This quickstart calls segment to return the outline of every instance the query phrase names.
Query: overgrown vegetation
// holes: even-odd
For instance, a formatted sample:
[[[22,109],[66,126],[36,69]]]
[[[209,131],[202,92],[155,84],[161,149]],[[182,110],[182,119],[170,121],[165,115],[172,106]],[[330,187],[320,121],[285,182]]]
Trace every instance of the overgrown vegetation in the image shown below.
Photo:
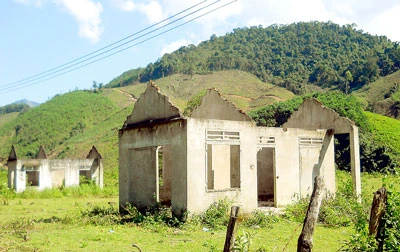
[[[16,112],[25,112],[29,110],[30,108],[30,106],[26,104],[11,104],[4,106],[0,107],[0,115],[2,114],[6,114]]]
[[[368,224],[368,220],[366,216],[356,215],[357,218],[355,224],[355,233],[346,243],[342,251],[365,251],[369,252],[390,251],[398,251],[400,246],[400,193],[393,183],[383,179],[383,184],[388,190],[387,202],[386,207],[386,212],[383,217],[383,225],[380,225],[379,234],[380,238],[376,240],[373,236],[369,235]],[[380,248],[379,243],[383,243]]]
[[[237,28],[232,32],[220,37],[212,35],[208,41],[201,42],[198,46],[193,45],[185,46],[170,54],[166,54],[154,63],[150,63],[143,69],[135,69],[127,71],[109,83],[107,87],[115,87],[154,80],[177,73],[191,75],[231,69],[237,69],[251,73],[263,80],[286,88],[298,94],[304,94],[310,85],[325,88],[339,89],[345,93],[355,90],[375,80],[379,75],[384,76],[397,71],[400,67],[400,49],[397,43],[392,42],[383,36],[372,36],[359,30],[353,25],[345,25],[341,26],[330,22],[315,22],[303,22],[286,25],[274,25],[266,27]]]

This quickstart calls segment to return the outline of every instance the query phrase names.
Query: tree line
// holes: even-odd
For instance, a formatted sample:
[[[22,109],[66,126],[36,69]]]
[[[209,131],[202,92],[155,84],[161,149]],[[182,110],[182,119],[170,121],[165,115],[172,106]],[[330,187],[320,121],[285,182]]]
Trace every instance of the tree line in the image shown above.
[[[272,25],[265,28],[261,26],[238,28],[223,36],[212,35],[209,40],[202,42],[198,46],[192,45],[182,47],[174,52],[163,56],[155,62],[149,64],[144,68],[131,69],[110,82],[107,87],[123,86],[153,80],[177,73],[190,75],[208,73],[214,71],[237,69],[252,73],[264,81],[287,88],[297,94],[303,94],[319,88],[337,89],[347,94],[373,81],[379,76],[385,76],[400,69],[400,48],[398,42],[393,42],[384,36],[374,36],[356,29],[356,25],[340,25],[329,22],[315,22],[302,22],[285,25]]]
[[[0,114],[6,114],[16,112],[25,112],[29,110],[30,108],[30,106],[26,104],[11,104],[4,106],[0,107]]]

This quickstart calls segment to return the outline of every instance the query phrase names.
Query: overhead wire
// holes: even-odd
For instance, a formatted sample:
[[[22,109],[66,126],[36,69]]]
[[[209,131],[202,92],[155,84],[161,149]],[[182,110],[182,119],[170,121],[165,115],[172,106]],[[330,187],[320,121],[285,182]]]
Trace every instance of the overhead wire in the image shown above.
[[[222,0],[218,0],[197,10],[185,15],[151,31],[141,35],[105,51],[101,51],[103,50],[117,44],[142,32],[150,29],[166,21],[200,5],[206,1],[204,1],[190,7],[166,19],[124,38],[102,48],[59,66],[38,74],[13,83],[18,85],[9,86],[9,83],[6,88],[5,85],[0,87],[0,94],[35,85],[71,72],[87,66],[96,62],[103,60],[116,54],[148,41],[156,37],[176,29],[193,21],[227,6],[237,1],[238,0],[233,0],[227,3],[217,7],[180,24],[133,44],[116,51],[115,50],[136,40],[137,40],[166,27],[183,19],[208,8],[213,5],[221,1]],[[110,53],[100,58],[96,58],[107,53]],[[87,57],[96,53],[98,54],[88,58]],[[82,65],[80,65],[85,62],[88,62]],[[95,60],[88,61],[92,59]]]
[[[59,68],[69,65],[77,61],[85,58],[94,54],[110,47],[128,39],[143,32],[148,30],[161,24],[190,10],[206,2],[208,0],[204,0],[204,1],[198,3],[171,16],[156,23],[138,31],[121,39],[103,47],[85,55],[72,60],[60,65],[31,76],[29,76],[20,80],[9,83],[4,85],[0,85],[0,87],[10,86],[11,85],[26,81],[31,81],[32,79],[53,71],[58,69]]]

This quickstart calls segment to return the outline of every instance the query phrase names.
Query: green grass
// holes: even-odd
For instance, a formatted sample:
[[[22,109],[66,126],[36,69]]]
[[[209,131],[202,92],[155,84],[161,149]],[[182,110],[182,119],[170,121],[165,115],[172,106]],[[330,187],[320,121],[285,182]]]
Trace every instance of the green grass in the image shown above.
[[[392,118],[376,114],[369,112],[365,112],[369,122],[372,127],[372,131],[375,139],[379,142],[384,143],[387,148],[390,148],[391,152],[394,153],[398,161],[400,161],[400,121]]]
[[[11,250],[30,251],[37,249],[37,251],[64,251],[68,250],[77,251],[132,251],[131,243],[135,243],[144,251],[214,251],[210,248],[214,248],[221,252],[224,243],[226,229],[222,227],[205,231],[201,225],[190,226],[189,224],[180,228],[173,228],[165,226],[143,226],[131,224],[112,224],[96,225],[79,222],[79,213],[93,206],[107,207],[110,202],[117,203],[117,199],[113,197],[102,198],[88,197],[79,198],[65,197],[52,199],[13,199],[8,206],[0,206],[0,248]],[[240,224],[237,232],[238,236],[245,231],[252,235],[252,247],[254,249],[264,246],[269,251],[282,251],[286,245],[288,251],[295,251],[298,235],[301,230],[301,223],[284,220],[279,220],[268,228],[248,228]],[[336,251],[341,245],[337,241],[345,239],[353,231],[349,228],[329,228],[322,226],[317,226],[315,233],[315,251]],[[22,238],[25,234],[28,238]]]
[[[226,226],[218,226],[205,230],[206,225],[199,221],[197,217],[188,221],[180,227],[170,227],[151,218],[139,224],[115,222],[111,215],[95,215],[91,217],[87,213],[100,212],[95,210],[106,210],[105,213],[117,212],[118,200],[116,194],[84,187],[60,190],[54,189],[43,192],[30,191],[26,193],[18,194],[5,205],[0,205],[0,251],[126,251],[135,251],[131,244],[136,244],[144,251],[221,251],[225,240]],[[238,226],[237,237],[246,234],[251,238],[251,252],[263,247],[267,251],[295,251],[298,237],[301,231],[302,221],[293,221],[283,217],[267,218],[263,225],[248,225],[244,217],[240,217]],[[352,225],[335,227],[318,224],[313,235],[314,251],[338,251],[354,232]],[[372,200],[372,193],[381,187],[384,176],[380,174],[362,174],[363,201],[368,205]],[[339,186],[352,178],[348,172],[337,172],[337,178]],[[392,175],[386,177],[387,182],[398,182],[398,177]],[[0,170],[0,182],[5,182],[6,170]],[[400,190],[400,185],[397,183],[395,189]]]
[[[0,127],[1,127],[10,121],[14,120],[17,116],[18,116],[19,112],[12,112],[14,113],[2,114],[0,116]]]

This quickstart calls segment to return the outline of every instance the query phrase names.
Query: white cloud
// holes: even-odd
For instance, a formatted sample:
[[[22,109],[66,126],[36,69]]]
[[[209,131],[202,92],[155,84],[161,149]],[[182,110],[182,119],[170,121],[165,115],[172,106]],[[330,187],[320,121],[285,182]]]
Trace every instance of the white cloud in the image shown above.
[[[167,53],[170,53],[178,49],[183,46],[187,46],[187,45],[191,44],[188,40],[184,39],[180,40],[178,40],[171,43],[163,47],[163,48],[161,52],[161,56],[162,56]]]
[[[365,27],[367,27],[369,33],[373,34],[373,35],[377,34],[378,35],[385,35],[389,38],[394,41],[400,41],[400,31],[397,26],[400,22],[400,4],[398,4],[398,5],[392,8],[377,15],[369,21]]]
[[[152,1],[148,3],[143,3],[137,4],[138,10],[145,14],[150,23],[154,23],[162,20],[166,18],[167,17],[167,13],[164,12],[162,6],[156,1]]]
[[[76,19],[79,25],[79,35],[82,37],[87,38],[93,43],[98,42],[103,31],[100,15],[103,9],[102,4],[91,0],[55,0],[57,4],[63,6],[66,10],[69,13]]]
[[[136,4],[131,0],[112,0],[112,5],[118,9],[127,12],[132,11],[136,9]]]

